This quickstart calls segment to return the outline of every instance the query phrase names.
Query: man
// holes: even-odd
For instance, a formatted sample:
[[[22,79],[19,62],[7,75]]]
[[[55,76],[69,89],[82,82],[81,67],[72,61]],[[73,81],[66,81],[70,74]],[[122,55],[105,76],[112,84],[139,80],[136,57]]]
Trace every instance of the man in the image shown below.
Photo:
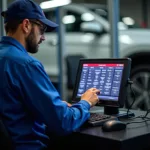
[[[97,93],[99,90],[92,88],[88,90],[82,95],[81,99],[78,103],[71,106],[68,104],[62,101],[58,93],[52,84],[44,70],[42,64],[37,60],[29,55],[28,52],[33,53],[37,53],[39,45],[44,39],[45,41],[44,33],[46,29],[53,30],[58,26],[56,24],[46,19],[41,8],[37,4],[30,0],[17,0],[10,5],[7,10],[1,13],[4,18],[6,32],[7,36],[2,37],[0,43],[0,105],[0,111],[2,119],[9,133],[12,138],[13,144],[16,150],[40,150],[47,147],[47,146],[50,141],[49,137],[45,133],[46,125],[49,132],[50,136],[55,135],[55,136],[64,135],[68,134],[79,128],[90,116],[89,111],[90,107],[94,106],[98,100]]]

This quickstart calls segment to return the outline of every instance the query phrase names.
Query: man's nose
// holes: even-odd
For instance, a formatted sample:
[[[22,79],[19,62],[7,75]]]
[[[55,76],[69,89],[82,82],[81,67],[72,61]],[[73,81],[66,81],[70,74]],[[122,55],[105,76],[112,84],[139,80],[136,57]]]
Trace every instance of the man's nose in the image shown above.
[[[45,35],[43,35],[45,34],[41,35],[41,40],[44,41],[45,39]]]

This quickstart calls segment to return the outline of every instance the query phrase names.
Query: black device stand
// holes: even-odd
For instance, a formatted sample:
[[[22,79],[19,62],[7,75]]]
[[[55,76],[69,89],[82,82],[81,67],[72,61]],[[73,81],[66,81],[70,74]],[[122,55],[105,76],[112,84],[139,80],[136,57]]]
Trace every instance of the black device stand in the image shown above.
[[[135,116],[133,112],[129,112],[128,115],[126,110],[119,110],[119,107],[105,106],[104,107],[104,114],[114,116],[118,118],[121,118],[130,117],[128,116],[133,117]]]

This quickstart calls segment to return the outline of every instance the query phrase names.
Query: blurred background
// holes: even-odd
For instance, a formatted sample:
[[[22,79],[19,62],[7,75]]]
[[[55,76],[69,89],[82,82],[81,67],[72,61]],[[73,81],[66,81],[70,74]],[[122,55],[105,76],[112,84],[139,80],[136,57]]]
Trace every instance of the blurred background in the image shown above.
[[[120,13],[124,16],[129,16],[134,19],[137,23],[138,24],[144,27],[150,27],[150,17],[147,16],[150,16],[150,1],[148,0],[121,0],[119,1],[120,5],[119,3],[120,8],[118,9],[120,9]],[[102,4],[107,5],[107,0],[72,0],[72,3],[81,3],[98,4]],[[39,4],[42,2],[44,2],[44,0],[33,0]],[[6,0],[9,2],[7,2],[8,4],[12,2],[14,0]]]
[[[59,29],[52,32],[46,31],[45,35],[46,39],[40,46],[38,54],[32,55],[39,59],[43,64],[45,69],[51,80],[57,89],[60,93],[63,99],[67,99],[69,101],[71,98],[75,82],[79,59],[82,58],[112,58],[112,46],[111,40],[113,39],[111,35],[112,33],[112,26],[116,23],[118,28],[116,35],[117,39],[114,44],[118,47],[118,57],[121,58],[128,57],[132,59],[132,65],[130,77],[134,84],[132,86],[136,96],[136,100],[132,108],[145,110],[150,109],[150,29],[150,0],[118,0],[118,7],[116,13],[113,19],[112,13],[116,11],[111,9],[110,0],[74,0],[66,5],[57,7],[52,7],[52,5],[44,4],[39,0],[34,0],[41,6],[47,18],[59,24]],[[134,99],[134,97],[129,87],[125,107],[129,107]],[[57,3],[58,5],[66,1],[62,0]],[[118,17],[117,23],[112,21]],[[13,0],[8,0],[7,3],[8,4]],[[116,8],[112,6],[114,10]],[[0,6],[2,7],[2,3]],[[2,36],[2,29],[1,34]]]

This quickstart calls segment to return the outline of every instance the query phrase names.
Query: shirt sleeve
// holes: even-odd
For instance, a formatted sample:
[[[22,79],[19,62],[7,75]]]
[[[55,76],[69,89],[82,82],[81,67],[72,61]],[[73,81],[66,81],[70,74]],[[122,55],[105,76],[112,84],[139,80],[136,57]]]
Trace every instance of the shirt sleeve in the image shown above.
[[[59,95],[59,94],[51,82],[42,65],[38,62],[32,62],[24,67],[22,70],[20,77],[21,82],[21,86],[24,96],[24,102],[28,108],[34,115],[35,117],[40,118],[40,120],[44,122],[48,127],[49,131],[53,133],[58,135],[62,135],[67,134],[77,129],[88,119],[90,115],[89,112],[90,106],[86,101],[82,100],[75,104],[70,107],[66,106],[68,105],[62,101]]]

